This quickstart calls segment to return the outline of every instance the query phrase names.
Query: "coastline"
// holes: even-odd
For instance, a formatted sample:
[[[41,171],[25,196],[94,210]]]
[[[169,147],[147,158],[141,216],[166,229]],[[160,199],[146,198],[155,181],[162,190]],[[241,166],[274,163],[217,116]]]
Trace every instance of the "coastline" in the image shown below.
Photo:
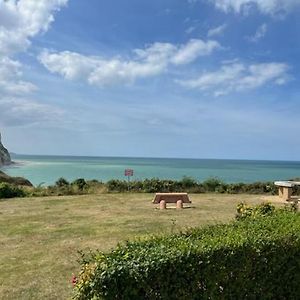
[[[28,165],[26,164],[31,162],[16,160],[12,161],[10,162],[12,163],[0,166],[0,170],[1,168],[5,168],[6,170],[6,168],[21,167],[26,165]]]

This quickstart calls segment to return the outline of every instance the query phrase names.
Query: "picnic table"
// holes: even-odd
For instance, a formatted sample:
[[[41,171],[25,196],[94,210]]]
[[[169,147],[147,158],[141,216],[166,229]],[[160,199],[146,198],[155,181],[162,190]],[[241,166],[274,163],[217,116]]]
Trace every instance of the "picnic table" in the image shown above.
[[[279,187],[279,197],[285,199],[283,200],[289,201],[291,200],[292,190],[293,187],[299,185],[300,185],[300,182],[298,181],[277,181],[273,183]]]
[[[156,193],[152,203],[161,205],[160,206],[160,209],[166,209],[166,204],[169,203],[176,203],[176,208],[181,209],[183,208],[183,203],[191,203],[191,202],[187,193]]]

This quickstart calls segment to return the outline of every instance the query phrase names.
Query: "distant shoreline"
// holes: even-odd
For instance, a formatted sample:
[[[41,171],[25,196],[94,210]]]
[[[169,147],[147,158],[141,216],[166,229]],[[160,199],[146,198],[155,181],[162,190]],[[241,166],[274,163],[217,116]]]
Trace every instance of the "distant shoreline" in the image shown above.
[[[0,167],[10,168],[8,167],[14,167],[23,166],[27,164],[27,162],[25,161],[21,161],[17,160],[17,161],[14,160],[13,162],[12,160],[10,164],[7,164]]]

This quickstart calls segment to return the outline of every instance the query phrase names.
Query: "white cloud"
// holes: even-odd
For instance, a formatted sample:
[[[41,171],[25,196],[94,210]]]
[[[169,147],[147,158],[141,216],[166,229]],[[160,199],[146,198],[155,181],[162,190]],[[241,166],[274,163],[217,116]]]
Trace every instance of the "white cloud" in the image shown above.
[[[191,26],[189,27],[184,31],[188,34],[190,34],[196,30],[196,26]]]
[[[54,19],[53,12],[59,10],[61,6],[66,5],[68,0],[39,0],[38,2],[35,0],[18,0],[20,1],[10,0],[6,1],[0,0],[0,54],[5,55],[11,55],[17,52],[26,50],[30,43],[30,39],[39,33],[47,31]]]
[[[257,88],[269,83],[280,85],[285,84],[289,78],[288,73],[289,66],[283,63],[265,63],[246,65],[242,63],[235,63],[223,65],[218,71],[212,72],[206,72],[197,78],[188,80],[183,80],[177,81],[182,85],[188,88],[194,88],[213,93],[215,96],[219,96],[234,92],[242,91]]]
[[[40,55],[39,59],[44,66],[52,73],[57,73],[69,80],[87,80],[88,83],[103,86],[124,83],[131,83],[138,77],[146,77],[155,75],[162,72],[165,66],[165,63],[158,60],[159,55],[149,54],[144,63],[141,63],[133,61],[122,61],[118,58],[107,60],[97,57],[90,57],[67,51],[59,53],[52,53],[44,52]]]
[[[257,42],[264,37],[267,32],[267,25],[265,23],[260,26],[259,26],[254,35],[247,38],[250,42]]]
[[[6,0],[0,0],[0,96],[0,120],[2,124],[17,124],[19,119],[19,124],[28,123],[33,123],[38,120],[42,121],[57,115],[58,110],[50,106],[44,104],[40,104],[36,101],[28,100],[27,95],[37,90],[36,86],[30,82],[22,80],[22,64],[14,58],[16,54],[27,50],[31,43],[30,39],[40,33],[47,31],[54,18],[53,13],[58,10],[63,6],[67,4],[68,0]]]
[[[274,15],[281,14],[285,14],[291,11],[296,7],[300,5],[300,0],[210,0],[217,8],[223,10],[224,12],[228,12],[232,11],[236,13],[248,13],[255,6],[261,13],[266,14]]]
[[[215,36],[222,35],[227,26],[228,25],[224,24],[219,26],[218,27],[212,28],[209,30],[207,36],[210,37]]]
[[[135,49],[133,59],[112,58],[108,59],[96,56],[85,56],[78,53],[66,51],[58,53],[50,53],[47,51],[42,52],[39,58],[40,62],[52,73],[57,73],[69,80],[85,80],[90,84],[101,86],[132,83],[139,78],[144,78],[158,75],[166,71],[169,65],[180,65],[190,63],[199,57],[209,55],[216,49],[220,47],[218,42],[210,40],[206,42],[199,39],[191,39],[188,43],[181,45],[174,45],[170,43],[155,43],[143,49]]]
[[[145,61],[143,62],[156,64],[159,63],[163,63],[167,62],[170,57],[174,55],[174,54],[177,50],[177,46],[174,45],[170,43],[161,43],[157,42],[153,44],[144,49],[135,49],[134,52],[137,56],[136,60],[140,60],[142,63],[143,59]]]
[[[199,56],[204,56],[209,55],[216,49],[220,47],[219,43],[215,41],[210,40],[206,42],[203,41],[199,39],[191,39],[187,44],[180,46],[174,55],[171,59],[171,62],[178,65],[181,64],[185,64],[189,63],[193,61]]]
[[[2,57],[4,58],[0,58],[0,92],[3,94],[12,94],[16,95],[21,94],[21,95],[25,94],[30,93],[36,90],[38,88],[30,82],[23,81],[19,79],[22,75],[21,68],[21,64],[17,61],[11,59],[7,57]]]
[[[0,126],[18,126],[31,125],[42,122],[46,122],[50,124],[56,124],[63,119],[64,112],[58,108],[29,99],[25,98],[20,98],[9,97],[5,98],[0,98]]]

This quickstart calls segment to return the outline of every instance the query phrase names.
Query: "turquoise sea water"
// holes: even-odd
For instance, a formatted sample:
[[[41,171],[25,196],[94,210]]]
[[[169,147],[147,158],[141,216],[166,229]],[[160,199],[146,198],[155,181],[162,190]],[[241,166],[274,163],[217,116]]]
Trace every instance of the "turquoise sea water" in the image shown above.
[[[180,179],[184,176],[189,176],[201,181],[211,177],[217,177],[227,182],[244,182],[267,181],[279,180],[300,177],[300,162],[234,160],[200,159],[177,159],[155,158],[128,158],[106,157],[81,157],[59,156],[40,156],[18,155],[12,159],[18,164],[8,167],[2,168],[3,171],[13,176],[22,176],[28,179],[35,185],[42,183],[49,185],[54,183],[59,177],[63,177],[71,181],[77,178],[94,179],[105,181],[112,179],[126,179],[124,175],[124,169],[129,168],[134,169],[134,175],[133,179],[157,178],[166,179]]]

